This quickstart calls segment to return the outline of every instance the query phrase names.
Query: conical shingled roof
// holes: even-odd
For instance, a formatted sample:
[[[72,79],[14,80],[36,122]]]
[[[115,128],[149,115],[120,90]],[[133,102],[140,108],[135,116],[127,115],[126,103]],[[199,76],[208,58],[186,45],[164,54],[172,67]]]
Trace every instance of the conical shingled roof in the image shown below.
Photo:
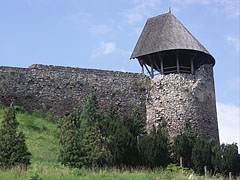
[[[168,50],[181,49],[190,50],[194,50],[202,52],[207,54],[211,56],[209,53],[193,36],[177,19],[172,13],[167,13],[162,15],[151,18],[148,19],[141,34],[139,39],[133,52],[131,56],[131,59],[149,54]]]

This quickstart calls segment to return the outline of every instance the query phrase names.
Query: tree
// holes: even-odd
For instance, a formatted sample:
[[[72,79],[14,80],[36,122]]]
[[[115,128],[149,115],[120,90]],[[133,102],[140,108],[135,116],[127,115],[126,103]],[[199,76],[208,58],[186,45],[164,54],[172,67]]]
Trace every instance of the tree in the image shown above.
[[[108,109],[108,111],[104,120],[102,124],[103,128],[102,127],[104,136],[109,138],[110,141],[109,146],[109,150],[111,151],[112,159],[112,164],[110,165],[117,166],[118,166],[121,161],[121,157],[119,151],[120,148],[122,148],[117,146],[119,146],[119,142],[123,140],[120,138],[119,138],[118,134],[123,132],[119,132],[120,127],[121,129],[122,124],[119,117],[118,113],[114,105],[111,103]]]
[[[116,109],[113,104],[110,104],[104,123],[103,122],[104,126],[105,136],[110,138],[110,141],[109,148],[111,152],[112,156],[112,165],[115,166],[119,167],[126,166],[132,166],[137,165],[139,157],[138,158],[137,142],[135,137],[130,133],[129,126],[125,126],[123,122],[129,122],[129,117],[125,115],[122,122],[121,120]]]
[[[222,170],[225,175],[228,175],[228,172],[232,172],[235,175],[239,173],[240,173],[240,158],[238,152],[238,147],[236,143],[232,143],[234,144],[223,144],[221,145],[222,153],[223,162],[223,166]]]
[[[139,111],[138,107],[135,104],[132,111],[132,114],[129,120],[127,121],[123,121],[125,122],[125,126],[127,126],[134,137],[140,136],[146,134],[146,121],[143,117]]]
[[[62,147],[60,151],[59,157],[59,161],[63,164],[72,167],[80,168],[85,164],[84,160],[83,155],[84,157],[84,152],[81,144],[80,127],[80,113],[78,110],[74,110],[69,116],[63,118],[63,122],[60,128],[60,143]]]
[[[211,141],[207,141],[201,138],[196,138],[196,140],[194,144],[194,146],[192,150],[192,158],[193,166],[196,172],[203,174],[204,172],[204,166],[207,166],[208,170],[212,170],[213,172],[212,158],[213,154],[212,153],[212,149],[213,149],[215,145],[214,141],[210,140]]]
[[[30,160],[31,154],[28,150],[27,146],[25,142],[25,135],[17,130],[19,124],[16,119],[15,108],[11,105],[6,111],[4,115],[4,117],[0,131],[0,168],[11,168],[17,166],[23,167],[26,168],[30,165]]]
[[[91,93],[90,96],[84,104],[83,107],[80,118],[81,123],[81,127],[80,128],[81,134],[85,134],[84,133],[87,128],[92,126],[96,124],[94,123],[98,123],[101,124],[104,118],[103,115],[102,110],[99,108],[98,103],[96,97],[97,96],[93,93]]]
[[[86,130],[82,140],[83,147],[86,153],[84,157],[86,163],[84,164],[87,165],[89,167],[103,167],[111,164],[112,162],[112,157],[110,149],[109,151],[110,138],[106,137],[105,138],[102,134],[98,123],[94,124],[96,125],[90,127]]]
[[[154,125],[153,128],[152,132],[148,135],[141,137],[140,142],[140,150],[141,164],[152,168],[157,167],[165,167],[169,164],[170,160],[169,155],[169,142],[166,126],[163,126],[159,125],[157,129],[156,129]]]
[[[212,158],[211,160],[213,168],[213,174],[220,173],[222,173],[223,165],[223,161],[222,156],[223,158],[223,153],[220,145],[215,145],[212,149]]]
[[[196,140],[196,136],[193,132],[190,124],[190,120],[188,119],[187,119],[184,124],[184,129],[183,133],[182,133],[174,138],[173,150],[176,161],[179,162],[180,157],[183,157],[183,163],[185,167],[193,168],[192,167],[192,151],[194,144],[195,138]]]

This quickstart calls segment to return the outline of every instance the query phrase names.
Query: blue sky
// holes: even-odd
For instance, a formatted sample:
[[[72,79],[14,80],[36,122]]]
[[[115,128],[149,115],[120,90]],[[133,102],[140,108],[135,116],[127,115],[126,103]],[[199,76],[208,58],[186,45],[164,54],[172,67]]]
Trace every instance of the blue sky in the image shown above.
[[[33,64],[40,64],[70,66],[75,67],[114,70],[132,72],[140,72],[140,68],[136,60],[129,60],[130,55],[133,50],[144,25],[148,18],[168,12],[169,5],[173,13],[215,58],[216,64],[214,67],[215,85],[217,102],[220,137],[221,142],[230,143],[235,142],[239,143],[240,139],[240,96],[239,90],[240,79],[239,73],[240,69],[239,58],[239,18],[240,14],[239,5],[239,0],[117,0],[22,0],[0,0],[0,66],[8,66],[27,67]]]

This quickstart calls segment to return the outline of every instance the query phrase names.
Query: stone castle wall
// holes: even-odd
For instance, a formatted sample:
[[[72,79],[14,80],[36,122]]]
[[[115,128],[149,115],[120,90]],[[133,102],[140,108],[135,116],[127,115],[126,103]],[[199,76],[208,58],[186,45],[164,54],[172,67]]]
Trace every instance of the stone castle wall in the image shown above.
[[[190,119],[191,124],[194,131],[199,135],[204,138],[209,139],[213,138],[219,143],[218,123],[217,122],[216,103],[214,85],[213,73],[213,69],[211,65],[203,65],[196,71],[195,75],[189,74],[171,74],[160,76],[156,76],[152,81],[151,87],[149,91],[146,103],[147,115],[147,123],[148,129],[151,129],[153,124],[157,125],[163,118],[167,123],[168,131],[171,138],[181,133],[183,129],[185,119]]]
[[[118,107],[120,114],[130,112],[134,104],[138,106],[143,114],[145,115],[145,103],[146,95],[145,84],[149,78],[146,75],[134,73],[129,73],[109,71],[86,69],[55,66],[33,65],[28,68],[0,67],[0,100],[3,104],[8,105],[12,102],[17,105],[23,106],[27,111],[32,112],[37,109],[42,109],[45,111],[49,111],[54,114],[62,116],[71,112],[75,108],[81,109],[82,105],[92,91],[96,94],[100,107],[106,111],[110,103],[114,104]]]
[[[174,137],[182,131],[185,118],[190,118],[194,131],[204,138],[208,139],[213,138],[218,141],[218,131],[215,96],[212,65],[203,65],[197,70],[195,75],[187,74],[170,74],[161,76],[157,76],[151,80],[145,75],[141,74],[98,70],[55,66],[33,65],[28,68],[0,67],[0,100],[3,104],[8,105],[12,102],[16,105],[23,106],[27,111],[32,112],[37,109],[42,109],[61,116],[68,114],[75,108],[81,109],[82,105],[92,91],[96,94],[100,107],[106,111],[110,103],[115,104],[118,109],[120,114],[129,114],[134,104],[138,106],[145,117],[146,117],[148,129],[152,128],[152,124],[157,124],[159,120],[163,119],[167,120],[170,137]]]

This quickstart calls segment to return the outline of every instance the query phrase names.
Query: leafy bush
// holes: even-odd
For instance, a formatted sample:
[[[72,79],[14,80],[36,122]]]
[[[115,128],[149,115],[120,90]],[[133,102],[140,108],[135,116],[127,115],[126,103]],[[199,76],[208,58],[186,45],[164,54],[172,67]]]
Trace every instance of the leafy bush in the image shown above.
[[[170,164],[166,167],[166,171],[174,172],[179,173],[181,173],[179,172],[186,174],[184,175],[188,175],[194,172],[192,171],[194,170],[187,168],[183,168],[175,164]]]

